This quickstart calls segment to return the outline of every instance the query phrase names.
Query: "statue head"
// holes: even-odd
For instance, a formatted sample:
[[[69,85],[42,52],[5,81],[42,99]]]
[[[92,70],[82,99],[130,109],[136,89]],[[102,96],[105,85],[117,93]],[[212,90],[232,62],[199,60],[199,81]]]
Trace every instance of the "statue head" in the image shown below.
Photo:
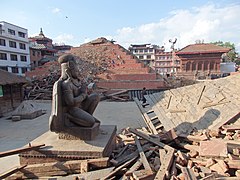
[[[61,73],[62,73],[61,77],[63,78],[67,78],[69,76],[74,78],[78,78],[79,74],[79,69],[78,71],[77,64],[75,58],[72,54],[65,54],[61,56],[58,59],[58,61],[61,65]]]

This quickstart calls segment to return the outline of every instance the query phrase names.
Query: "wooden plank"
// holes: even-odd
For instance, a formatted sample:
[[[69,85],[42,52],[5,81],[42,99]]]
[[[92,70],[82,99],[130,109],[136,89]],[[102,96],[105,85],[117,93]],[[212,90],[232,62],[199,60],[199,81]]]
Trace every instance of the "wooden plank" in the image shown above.
[[[189,168],[185,167],[184,167],[181,169],[183,174],[184,174],[185,178],[189,180],[197,180],[196,176],[194,174],[193,170]]]
[[[167,105],[167,109],[169,109],[170,103],[172,98],[172,94],[169,98],[168,104]]]
[[[138,159],[135,163],[125,174],[127,176],[131,175],[134,171],[138,170],[143,163],[139,157]],[[147,154],[146,152],[146,158],[150,157],[154,151],[153,150],[150,150],[150,152],[149,150]]]
[[[172,147],[161,142],[156,140],[156,139],[153,138],[137,130],[132,128],[128,128],[129,131],[140,137],[141,137],[146,140],[154,144],[163,148],[167,150],[171,150],[175,148],[172,148]]]
[[[110,173],[106,176],[100,179],[103,180],[108,179],[112,177],[121,170],[129,165],[134,162],[137,158],[136,156],[135,158],[131,159],[123,164],[123,165],[120,166],[115,169]]]
[[[182,134],[178,134],[178,137],[184,138],[190,141],[198,142],[207,140],[209,138],[205,135],[200,135],[202,136],[196,135],[190,135]]]
[[[154,174],[150,171],[142,170],[138,170],[140,171],[135,171],[133,172],[133,176],[134,180],[152,180],[154,178]]]
[[[228,167],[231,168],[236,169],[240,169],[240,160],[228,160],[227,163]]]
[[[137,137],[135,135],[134,140],[135,138],[135,142],[137,146],[141,160],[145,169],[148,171],[152,171],[147,159],[145,155],[141,145]]]
[[[109,164],[108,160],[110,159],[107,157],[105,158],[94,159],[82,160],[78,160],[53,162],[49,163],[35,164],[29,165],[16,174],[17,177],[17,175],[22,176],[26,178],[35,178],[45,176],[56,176],[69,175],[67,174],[86,172],[88,171],[88,168],[94,169],[102,167],[107,167]]]
[[[158,180],[162,180],[166,179],[166,172],[170,172],[169,171],[171,167],[174,156],[174,151],[172,148],[170,151],[169,149],[167,153],[165,157],[164,155],[163,163],[162,161],[161,164],[160,168],[157,173],[155,179]]]
[[[222,128],[227,131],[231,131],[240,130],[240,125],[223,125]]]
[[[206,104],[201,108],[204,109],[210,107],[224,104],[232,102],[230,101],[222,101],[224,102],[219,102],[210,104]]]
[[[29,147],[25,147],[11,150],[3,152],[0,152],[0,158],[3,157],[12,155],[21,153],[22,152],[28,151],[31,150],[39,149],[41,147],[45,146],[45,144],[41,144],[39,145],[35,145],[31,146],[31,144]]]
[[[4,179],[17,172],[20,170],[24,169],[27,165],[21,165],[23,166],[16,167],[12,169],[7,171],[8,172],[5,172],[0,175],[0,179]]]
[[[237,113],[232,117],[230,119],[224,120],[218,123],[211,128],[212,129],[213,129],[217,130],[227,123],[228,123],[237,119],[240,118],[240,112]]]
[[[204,91],[206,87],[206,85],[204,85],[202,89],[199,97],[197,103],[198,106],[199,104],[201,99]]]
[[[122,156],[118,158],[113,161],[111,159],[111,162],[116,166],[120,166],[118,165],[122,164],[131,159],[138,157],[138,150],[137,150],[132,153],[128,155],[124,156]],[[144,151],[148,150],[149,146],[149,144],[144,144],[146,145],[142,146],[143,151]]]
[[[165,155],[166,157],[166,153],[165,149],[159,149],[159,154],[160,162],[161,164],[164,160]]]

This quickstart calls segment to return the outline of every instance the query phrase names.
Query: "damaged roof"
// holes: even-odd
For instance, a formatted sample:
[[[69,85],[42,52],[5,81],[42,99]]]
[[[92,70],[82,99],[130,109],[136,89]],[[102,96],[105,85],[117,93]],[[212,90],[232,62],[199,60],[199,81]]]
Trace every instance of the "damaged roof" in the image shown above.
[[[26,83],[27,81],[24,77],[20,76],[17,75],[0,69],[0,85],[13,84],[15,84]]]

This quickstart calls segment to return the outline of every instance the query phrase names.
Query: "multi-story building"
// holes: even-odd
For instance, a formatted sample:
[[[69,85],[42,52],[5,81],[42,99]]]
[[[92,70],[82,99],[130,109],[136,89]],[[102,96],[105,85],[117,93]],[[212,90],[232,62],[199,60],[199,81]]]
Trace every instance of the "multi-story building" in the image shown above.
[[[140,61],[145,62],[143,63],[150,66],[154,66],[153,65],[155,58],[155,51],[160,48],[158,47],[160,46],[148,44],[141,44],[139,45],[130,45],[129,50],[133,55],[137,56]]]
[[[174,51],[170,52],[165,52],[162,50],[157,50],[155,54],[155,59],[154,66],[153,66],[156,72],[163,75],[167,75],[174,74],[179,71],[180,65],[180,61],[178,57],[176,55]]]
[[[30,44],[30,52],[31,68],[34,69],[39,66],[43,65],[45,63],[50,61],[54,61],[56,59],[55,54],[58,50],[54,49],[52,42],[52,39],[45,37],[44,33],[43,35],[42,27],[38,36],[32,37],[29,38]]]
[[[25,72],[30,70],[30,60],[29,49],[28,34],[28,30],[24,28],[15,25],[2,21],[0,21],[0,68],[9,72],[15,73],[19,75],[24,75]]]

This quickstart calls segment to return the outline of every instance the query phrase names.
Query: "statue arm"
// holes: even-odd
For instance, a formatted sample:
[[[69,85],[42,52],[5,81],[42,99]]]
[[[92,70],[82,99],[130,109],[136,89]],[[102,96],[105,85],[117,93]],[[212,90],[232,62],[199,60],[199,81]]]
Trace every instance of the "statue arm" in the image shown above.
[[[68,83],[66,84],[64,83],[62,84],[63,96],[67,105],[71,106],[75,106],[79,104],[84,100],[86,99],[87,95],[87,93],[80,93],[78,96],[74,97],[73,92],[69,84]]]

